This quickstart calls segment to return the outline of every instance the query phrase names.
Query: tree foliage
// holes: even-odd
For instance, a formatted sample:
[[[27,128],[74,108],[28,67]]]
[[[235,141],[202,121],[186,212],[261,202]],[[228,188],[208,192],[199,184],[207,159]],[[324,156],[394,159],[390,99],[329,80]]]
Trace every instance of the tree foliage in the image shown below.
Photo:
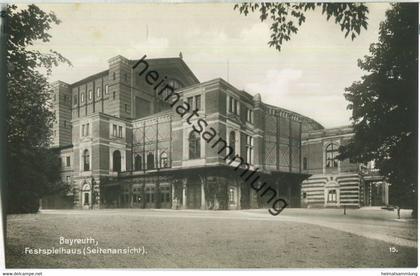
[[[44,53],[31,49],[35,41],[49,42],[51,36],[48,33],[52,25],[61,23],[53,13],[47,13],[34,5],[29,5],[25,9],[19,8],[15,5],[9,5],[7,10],[8,20],[7,32],[9,37],[7,45],[8,49],[7,55],[8,71],[8,115],[7,119],[8,137],[7,157],[8,163],[7,207],[7,213],[32,212],[38,210],[38,200],[45,194],[56,192],[59,178],[59,167],[56,154],[48,148],[51,141],[51,127],[54,120],[54,115],[49,105],[51,92],[51,88],[46,77],[40,73],[41,69],[46,70],[48,76],[52,68],[62,62],[71,63],[56,51]]]
[[[368,10],[367,6],[361,3],[279,3],[274,2],[270,3],[243,3],[234,5],[234,9],[238,9],[241,14],[247,15],[251,12],[259,11],[260,15],[260,20],[264,21],[270,17],[272,24],[270,28],[271,32],[271,38],[268,43],[270,47],[274,47],[280,51],[283,43],[289,41],[292,35],[297,33],[298,29],[306,20],[306,13],[312,10],[321,9],[327,20],[333,18],[336,24],[340,25],[341,31],[345,32],[345,37],[351,36],[352,41],[361,32],[362,28],[367,29],[367,18]]]
[[[417,206],[417,148],[418,136],[417,131],[418,117],[418,4],[414,3],[393,4],[391,9],[386,12],[386,20],[380,24],[379,42],[371,44],[368,55],[358,62],[359,67],[367,73],[360,80],[355,82],[345,90],[345,97],[349,102],[348,109],[352,110],[352,118],[355,134],[350,144],[340,149],[342,158],[350,158],[360,162],[374,160],[382,175],[386,176],[391,183],[393,204],[410,207]]]

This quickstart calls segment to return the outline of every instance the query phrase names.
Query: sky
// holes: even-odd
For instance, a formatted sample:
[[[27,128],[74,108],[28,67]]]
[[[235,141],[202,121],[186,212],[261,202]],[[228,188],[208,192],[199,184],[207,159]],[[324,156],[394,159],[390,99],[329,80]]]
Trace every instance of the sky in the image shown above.
[[[239,89],[243,89],[252,94],[260,93],[264,102],[289,109],[314,119],[326,127],[336,127],[350,124],[351,111],[346,109],[348,103],[344,97],[344,89],[359,80],[364,73],[357,66],[357,60],[367,54],[370,44],[377,41],[380,22],[385,19],[385,12],[390,6],[386,3],[369,3],[368,27],[353,41],[349,38],[344,38],[344,34],[332,20],[328,21],[319,10],[307,13],[306,21],[292,38],[283,45],[281,53],[267,44],[270,38],[270,21],[260,22],[257,13],[245,16],[234,10],[232,3],[194,4],[167,3],[150,4],[43,4],[39,6],[45,10],[53,11],[62,22],[51,29],[52,40],[47,43],[34,43],[34,48],[46,52],[51,49],[59,52],[71,61],[73,66],[61,65],[53,69],[50,81],[60,80],[71,83],[108,68],[108,60],[118,54],[131,59],[141,58],[145,53],[149,58],[170,57],[178,57],[181,51],[186,63],[201,82],[217,78],[223,78]]]

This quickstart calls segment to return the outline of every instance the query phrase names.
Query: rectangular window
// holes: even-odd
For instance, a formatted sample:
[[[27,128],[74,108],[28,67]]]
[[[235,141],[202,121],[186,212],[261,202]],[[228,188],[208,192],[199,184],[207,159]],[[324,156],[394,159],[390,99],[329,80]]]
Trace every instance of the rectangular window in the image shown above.
[[[66,166],[69,167],[70,167],[70,156],[67,156],[66,159]]]
[[[122,126],[119,126],[118,129],[118,137],[122,138],[123,137],[122,130],[123,130]]]
[[[89,124],[86,124],[86,136],[89,136]]]
[[[105,85],[105,95],[107,95],[109,91],[109,85]]]
[[[305,156],[303,159],[303,170],[307,170],[308,164],[307,159]]]
[[[229,191],[229,203],[233,204],[234,203],[235,203],[234,193],[234,189],[232,188],[230,188]]]
[[[70,184],[70,176],[66,176],[66,183]]]
[[[330,190],[329,189],[328,194],[327,202],[331,202],[333,203],[337,202],[337,194],[336,190]]]
[[[83,104],[84,100],[84,93],[81,93],[81,101]]]
[[[113,136],[116,137],[117,135],[117,125],[114,124],[113,127]]]
[[[246,150],[246,162],[249,164],[253,164],[254,160],[253,161],[254,154],[254,150],[253,137],[247,135],[246,138],[246,146],[245,144]]]
[[[187,100],[187,102],[191,109],[193,106],[193,97],[188,97]]]
[[[89,100],[92,100],[92,90],[89,90],[88,94]]]
[[[228,110],[229,112],[234,114],[239,115],[239,102],[237,100],[230,96],[228,96]]]
[[[234,101],[234,114],[239,115],[239,103],[235,98]]]
[[[100,88],[98,86],[97,91],[97,98],[100,98],[101,94]]]
[[[117,99],[116,98],[116,92],[114,90],[113,95],[113,100]]]
[[[77,99],[77,95],[74,95],[73,100],[73,104],[76,105],[78,103]]]
[[[247,109],[247,121],[251,123],[253,123],[253,110],[249,109]]]
[[[85,136],[85,126],[83,123],[82,128],[82,136]]]
[[[201,95],[197,95],[196,97],[195,95],[195,107],[197,110],[201,110]]]

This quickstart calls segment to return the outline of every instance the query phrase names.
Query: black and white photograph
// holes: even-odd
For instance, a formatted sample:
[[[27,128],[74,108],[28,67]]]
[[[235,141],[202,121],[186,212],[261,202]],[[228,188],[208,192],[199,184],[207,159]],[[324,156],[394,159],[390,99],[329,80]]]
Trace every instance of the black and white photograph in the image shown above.
[[[2,221],[1,275],[22,275],[20,271],[41,275],[55,275],[51,269],[70,270],[86,275],[99,269],[170,270],[272,270],[283,274],[297,269],[308,275],[314,270],[359,273],[357,269],[372,269],[369,275],[417,275],[418,257],[418,2],[155,2],[38,2],[0,4],[0,169]]]

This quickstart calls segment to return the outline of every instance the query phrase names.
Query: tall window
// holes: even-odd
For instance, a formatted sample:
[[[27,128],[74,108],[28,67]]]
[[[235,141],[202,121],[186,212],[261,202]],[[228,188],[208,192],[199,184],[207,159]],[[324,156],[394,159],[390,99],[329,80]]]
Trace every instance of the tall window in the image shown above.
[[[234,189],[235,188],[229,188],[229,203],[233,204],[234,202],[235,204],[235,199],[234,194],[235,196]]]
[[[107,95],[109,91],[109,85],[105,85],[105,94]]]
[[[90,123],[86,124],[86,132],[85,136],[89,136],[89,124]]]
[[[147,159],[147,169],[154,169],[154,154],[150,152],[149,154],[148,152]]]
[[[336,158],[338,154],[338,145],[331,143],[326,148],[326,167],[329,168],[333,168],[338,167],[338,161]]]
[[[235,154],[236,148],[236,135],[234,131],[231,131],[229,135],[229,145],[233,150],[232,154],[231,155],[233,159]]]
[[[84,100],[84,93],[81,93],[81,101],[83,104]]]
[[[86,148],[83,153],[82,160],[83,158],[83,165],[84,171],[89,171],[90,169],[90,157],[89,152]]]
[[[307,170],[308,166],[308,162],[307,157],[304,157],[303,160],[303,170]]]
[[[161,168],[165,168],[169,167],[168,156],[169,155],[165,152],[162,152],[160,156],[160,166]]]
[[[136,155],[135,157],[135,161],[134,168],[135,166],[135,171],[140,171],[142,168],[142,157],[140,155]]]
[[[193,97],[188,97],[187,100],[187,102],[191,109],[192,107],[193,109]]]
[[[100,88],[98,86],[97,91],[96,95],[97,93],[96,97],[99,98],[100,98],[101,94]]]
[[[70,161],[70,156],[67,156],[66,159],[66,166],[69,167],[70,167],[71,163],[70,165],[71,162]]]
[[[119,150],[117,150],[113,152],[113,170],[117,172],[120,172],[121,170],[121,154]]]
[[[119,126],[118,129],[118,137],[122,138],[123,136],[123,130],[122,126]]]
[[[78,100],[77,95],[74,95],[73,99],[73,103],[75,106],[78,102]]]
[[[199,159],[201,155],[201,144],[200,137],[198,133],[194,131],[191,131],[189,137],[189,159]]]
[[[327,202],[337,202],[337,194],[336,190],[330,190],[329,189],[328,194]]]
[[[246,138],[246,146],[245,144],[246,150],[246,162],[250,164],[253,164],[254,162],[253,157],[254,159],[254,148],[253,137],[247,135]]]
[[[234,98],[230,96],[228,96],[228,109],[229,113],[232,113],[236,115],[239,115],[239,102]]]
[[[116,137],[117,137],[117,125],[113,124],[113,136]]]
[[[92,90],[89,90],[88,94],[89,100],[92,100]]]
[[[253,121],[253,110],[248,108],[247,111],[247,119],[246,117],[247,122],[252,123],[253,123],[254,119]]]
[[[196,95],[195,98],[195,107],[197,110],[201,110],[201,95]]]

